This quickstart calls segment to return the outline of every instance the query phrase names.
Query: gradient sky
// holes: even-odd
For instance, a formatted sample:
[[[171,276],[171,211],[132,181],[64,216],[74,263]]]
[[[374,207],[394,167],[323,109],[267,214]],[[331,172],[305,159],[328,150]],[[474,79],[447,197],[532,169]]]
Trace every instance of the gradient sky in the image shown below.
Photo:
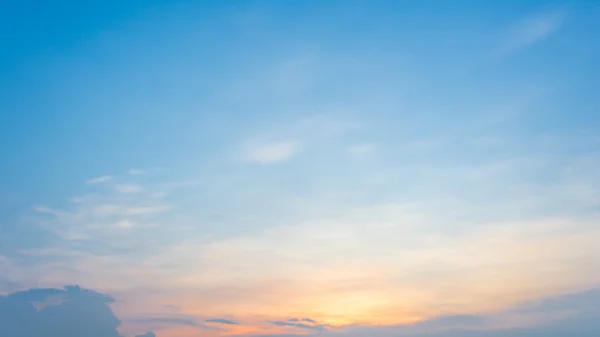
[[[294,1],[4,0],[0,12],[0,295],[35,288],[60,288],[73,284],[111,296],[110,306],[121,322],[118,333],[130,337],[152,330],[159,337],[320,334],[350,336],[405,336],[447,330],[499,332],[498,336],[519,336],[517,331],[562,331],[600,305],[600,28],[600,4],[593,1]],[[72,296],[68,290],[50,290],[41,303],[60,296]],[[598,320],[588,328],[600,332]]]

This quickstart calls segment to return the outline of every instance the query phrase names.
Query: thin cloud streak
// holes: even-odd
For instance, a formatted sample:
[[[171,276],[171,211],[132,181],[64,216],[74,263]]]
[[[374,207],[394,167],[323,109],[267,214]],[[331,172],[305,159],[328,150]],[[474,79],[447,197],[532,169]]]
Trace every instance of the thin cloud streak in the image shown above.
[[[254,144],[247,146],[242,155],[243,159],[251,163],[264,164],[277,164],[288,160],[298,153],[300,146],[299,142],[291,140],[284,140],[282,141]]]
[[[126,194],[135,194],[139,193],[143,190],[141,186],[134,184],[120,184],[115,186],[115,190],[116,190],[121,193]]]
[[[90,185],[98,184],[110,181],[113,177],[114,176],[107,175],[106,176],[102,176],[87,180],[86,183]]]
[[[237,325],[240,323],[235,321],[226,319],[208,319],[204,321],[210,323],[216,323],[228,325]]]
[[[548,38],[559,31],[567,21],[567,13],[563,10],[555,10],[553,11],[543,12],[532,15],[524,19],[513,27],[508,34],[505,47],[507,51],[514,51],[528,47],[544,40]]]

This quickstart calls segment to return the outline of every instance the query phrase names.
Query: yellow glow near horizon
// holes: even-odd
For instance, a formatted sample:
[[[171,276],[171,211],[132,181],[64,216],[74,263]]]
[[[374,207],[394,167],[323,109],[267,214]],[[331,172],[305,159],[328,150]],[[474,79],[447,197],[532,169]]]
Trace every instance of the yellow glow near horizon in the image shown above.
[[[354,255],[352,249],[372,248],[381,237],[366,234],[356,237],[351,233],[364,225],[352,226],[344,237],[331,242],[328,249],[319,249],[321,236],[312,235],[309,227],[282,228],[255,238],[237,238],[197,248],[192,244],[177,247],[176,255],[171,251],[161,259],[187,257],[187,273],[171,276],[168,293],[142,297],[134,306],[161,311],[161,304],[168,303],[180,308],[177,313],[198,317],[232,317],[244,323],[239,326],[223,326],[227,331],[220,334],[235,334],[240,331],[264,334],[285,332],[293,328],[278,327],[267,324],[268,320],[284,320],[295,317],[307,317],[335,328],[359,324],[365,326],[406,324],[446,314],[478,314],[496,312],[524,302],[583,287],[597,278],[597,273],[586,264],[572,264],[573,259],[585,261],[596,253],[594,242],[600,241],[600,230],[589,227],[563,235],[562,229],[578,225],[557,218],[541,222],[502,224],[450,239],[428,236],[424,239],[414,232],[414,240],[422,240],[422,245],[411,249],[402,249],[382,240],[375,251],[364,250],[363,257]],[[388,232],[407,232],[405,228],[388,227]],[[331,249],[348,250],[350,254],[331,254]],[[136,311],[123,306],[119,312],[126,316],[128,311]],[[303,248],[309,245],[317,248],[306,253]],[[256,247],[273,247],[273,252]],[[335,226],[326,229],[335,235]],[[277,242],[282,236],[287,243]],[[308,233],[305,237],[296,233]]]

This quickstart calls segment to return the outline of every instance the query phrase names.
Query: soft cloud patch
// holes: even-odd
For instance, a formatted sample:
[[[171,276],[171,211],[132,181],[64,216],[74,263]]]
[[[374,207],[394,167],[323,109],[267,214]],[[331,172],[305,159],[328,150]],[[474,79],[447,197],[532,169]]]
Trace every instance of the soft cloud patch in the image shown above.
[[[127,220],[121,220],[116,223],[115,226],[119,228],[126,229],[131,228],[135,226],[135,222]]]
[[[161,192],[154,192],[150,194],[149,193],[148,197],[154,199],[158,199],[163,198],[167,195],[165,193]]]
[[[121,193],[126,194],[136,194],[142,191],[142,189],[139,185],[133,184],[121,184],[115,186],[115,190],[116,190]]]
[[[161,213],[167,211],[170,207],[167,205],[158,204],[160,205],[147,206],[133,207],[129,207],[125,209],[125,214],[130,215],[141,215],[154,214]]]
[[[146,172],[145,170],[135,169],[131,169],[127,171],[129,174],[134,175],[144,174]]]
[[[252,144],[248,146],[244,149],[243,158],[247,161],[259,164],[273,164],[283,162],[291,158],[298,153],[300,146],[299,142],[292,140],[281,140],[283,141],[268,142],[264,143]]]
[[[239,323],[235,321],[226,319],[207,319],[209,320],[205,320],[205,322],[212,323],[216,323],[230,325],[238,325]]]
[[[71,198],[70,202],[63,204],[61,208],[53,208],[45,206],[34,207],[32,212],[27,219],[36,229],[45,231],[50,238],[43,243],[49,247],[61,247],[61,258],[56,255],[55,260],[63,259],[68,261],[70,275],[68,280],[73,280],[75,270],[92,269],[84,260],[94,259],[96,255],[107,251],[113,260],[124,260],[123,255],[126,251],[134,255],[133,248],[148,250],[159,249],[154,246],[144,248],[143,240],[147,239],[151,240],[152,235],[160,236],[164,228],[163,215],[173,207],[165,197],[159,198],[153,198],[147,193],[131,193],[141,189],[136,185],[129,185],[118,185],[118,190],[113,188],[88,191],[82,191],[81,195],[76,198]],[[41,281],[36,276],[26,283],[33,286]],[[45,260],[40,258],[36,268],[44,268]],[[90,255],[83,255],[71,256],[73,252],[88,252]],[[123,178],[115,175],[112,179],[118,179]],[[148,182],[148,188],[152,189],[153,185]],[[86,280],[76,279],[78,283]],[[57,270],[65,271],[64,267]]]
[[[376,146],[374,144],[366,143],[361,143],[363,144],[358,144],[350,147],[348,148],[348,152],[354,155],[366,155],[372,153],[376,150]]]
[[[87,181],[85,182],[90,185],[102,183],[110,181],[113,177],[109,175],[105,175],[107,176],[104,176],[93,178]]]
[[[560,29],[563,25],[566,19],[566,13],[563,11],[550,11],[548,12],[538,13],[526,18],[511,29],[508,38],[508,48],[513,50],[523,48],[541,41],[549,37]]]

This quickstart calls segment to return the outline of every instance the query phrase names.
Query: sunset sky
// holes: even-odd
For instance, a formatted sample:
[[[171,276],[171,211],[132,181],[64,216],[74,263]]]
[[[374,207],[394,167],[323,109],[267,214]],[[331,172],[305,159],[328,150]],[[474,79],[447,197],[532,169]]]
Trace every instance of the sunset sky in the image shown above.
[[[600,1],[483,1],[301,0],[295,1],[7,0],[0,7],[0,296],[36,288],[60,289],[74,284],[113,297],[110,307],[121,322],[117,329],[123,337],[131,337],[152,331],[159,337],[298,335],[373,336],[411,336],[426,333],[455,337],[450,331],[492,331],[503,337],[556,325],[558,332],[599,311],[600,301]],[[70,291],[59,291],[38,301],[41,306],[62,306]],[[586,327],[600,332],[600,322]]]

